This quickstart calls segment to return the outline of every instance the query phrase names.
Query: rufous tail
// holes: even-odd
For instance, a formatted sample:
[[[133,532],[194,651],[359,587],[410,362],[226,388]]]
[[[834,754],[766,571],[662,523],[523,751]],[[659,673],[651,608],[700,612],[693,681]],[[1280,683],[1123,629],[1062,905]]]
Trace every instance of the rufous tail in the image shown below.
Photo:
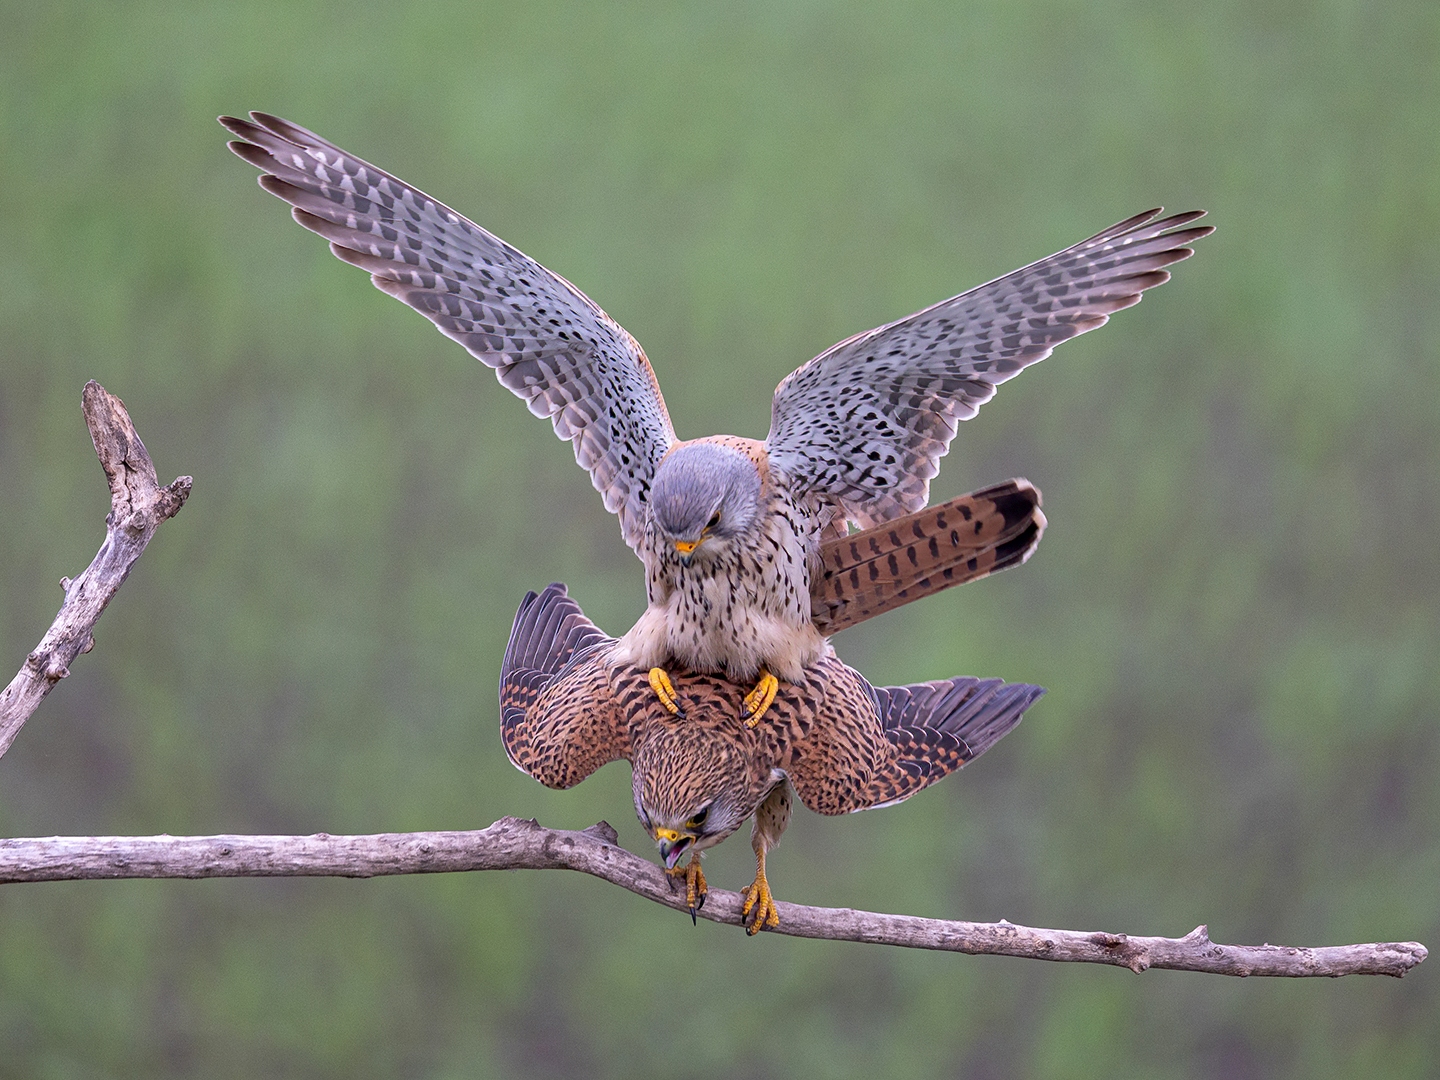
[[[1036,548],[1046,524],[1039,491],[1025,479],[1013,479],[821,545],[822,572],[812,584],[811,603],[813,624],[827,635],[939,591],[984,577],[1026,561]]]

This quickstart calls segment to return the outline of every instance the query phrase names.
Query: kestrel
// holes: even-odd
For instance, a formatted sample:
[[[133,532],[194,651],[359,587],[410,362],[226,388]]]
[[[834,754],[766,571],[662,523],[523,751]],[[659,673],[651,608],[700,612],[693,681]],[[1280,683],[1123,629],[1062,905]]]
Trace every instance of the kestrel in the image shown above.
[[[666,668],[674,665],[756,684],[743,706],[753,724],[773,700],[779,678],[798,684],[807,667],[830,655],[825,631],[813,621],[810,600],[822,542],[919,510],[957,428],[1008,379],[1049,355],[1056,344],[1099,326],[1170,276],[1165,267],[1194,254],[1188,245],[1213,230],[1192,224],[1203,210],[1161,217],[1158,208],[1127,219],[1069,248],[951,299],[834,345],[784,378],[774,394],[770,430],[764,442],[724,435],[683,441],[676,437],[651,365],[637,341],[573,285],[430,196],[292,123],[257,111],[250,120],[222,117],[235,153],[263,171],[261,187],[292,204],[297,222],[329,240],[335,256],[370,272],[375,286],[415,308],[489,367],[568,441],[646,568],[648,608],[614,650],[615,663],[648,669],[650,685],[669,708],[679,708]]]
[[[632,763],[634,806],[641,823],[654,839],[667,872],[684,877],[691,914],[702,904],[706,888],[698,854],[724,840],[754,815],[751,841],[758,865],[743,908],[749,934],[779,922],[766,871],[766,855],[778,842],[790,816],[791,788],[813,812],[834,815],[897,804],[976,758],[1012,729],[1044,689],[992,679],[957,678],[901,687],[876,688],[832,655],[823,657],[778,692],[763,726],[746,725],[736,714],[747,688],[720,676],[677,669],[671,675],[687,719],[674,717],[651,692],[646,668],[610,659],[618,644],[589,621],[561,584],[553,584],[538,595],[530,592],[519,606],[502,666],[500,690],[502,741],[513,764],[548,787],[569,788],[606,763],[625,758]]]

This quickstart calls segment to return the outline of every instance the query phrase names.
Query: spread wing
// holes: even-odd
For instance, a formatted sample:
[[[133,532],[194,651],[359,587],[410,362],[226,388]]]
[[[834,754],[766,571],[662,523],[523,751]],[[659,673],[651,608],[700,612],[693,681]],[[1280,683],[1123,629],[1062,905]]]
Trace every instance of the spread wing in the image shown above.
[[[502,743],[513,765],[550,788],[569,788],[603,765],[631,755],[628,721],[612,692],[603,655],[613,641],[589,621],[561,584],[552,584],[539,594],[528,592],[518,609],[502,664],[500,690]]]
[[[1013,479],[853,534],[824,542],[820,552],[822,571],[811,578],[811,619],[826,636],[949,587],[976,580],[1025,562],[1035,550],[1046,526],[1039,490],[1023,479]]]
[[[370,272],[375,286],[413,307],[497,373],[500,382],[526,401],[533,414],[550,419],[558,436],[572,442],[578,463],[588,471],[608,510],[619,516],[625,541],[636,549],[643,534],[644,509],[655,466],[676,438],[650,362],[633,338],[578,289],[508,244],[417,189],[342,150],[305,129],[274,116],[253,112],[250,121],[224,116],[219,121],[240,139],[228,145],[237,155],[262,170],[261,187],[291,204],[296,222],[330,240],[333,254]]]
[[[964,677],[899,687],[871,687],[856,671],[846,668],[831,675],[812,730],[795,748],[785,771],[800,798],[812,811],[831,815],[895,805],[978,757],[1018,724],[1024,712],[1045,692],[1041,687]]]
[[[1192,211],[1157,220],[1159,209],[1127,219],[1070,248],[901,320],[843,340],[790,374],[775,391],[767,447],[771,466],[787,474],[795,489],[840,505],[848,518],[864,528],[925,507],[929,484],[961,421],[972,417],[1000,383],[1048,356],[1058,343],[1105,324],[1110,313],[1138,303],[1143,291],[1169,280],[1165,267],[1194,254],[1188,244],[1214,231],[1210,226],[1186,227],[1205,212]]]

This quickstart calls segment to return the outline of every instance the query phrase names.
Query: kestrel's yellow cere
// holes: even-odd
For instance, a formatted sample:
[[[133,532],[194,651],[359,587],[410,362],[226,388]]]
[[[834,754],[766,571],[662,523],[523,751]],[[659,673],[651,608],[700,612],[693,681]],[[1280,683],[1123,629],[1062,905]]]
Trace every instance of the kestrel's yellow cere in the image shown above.
[[[297,222],[329,240],[335,256],[371,272],[373,284],[419,311],[484,363],[567,441],[646,568],[648,608],[613,651],[614,663],[647,668],[649,684],[669,710],[680,710],[666,667],[676,665],[756,684],[743,705],[753,724],[774,700],[778,677],[794,684],[831,650],[810,606],[823,542],[923,509],[929,485],[958,427],[1006,381],[1071,337],[1098,327],[1170,276],[1165,267],[1192,255],[1190,244],[1213,230],[1192,224],[1203,210],[1161,217],[1159,209],[1136,215],[1054,255],[915,314],[839,342],[782,379],[773,397],[770,431],[763,442],[724,435],[685,441],[677,439],[652,368],[637,341],[574,286],[438,201],[295,124],[253,112],[250,121],[222,116],[234,153],[262,170],[261,187],[292,204]]]
[[[723,841],[753,814],[751,841],[757,862],[755,882],[745,890],[743,913],[749,934],[778,925],[779,917],[766,875],[766,858],[789,822],[792,789],[811,810],[832,815],[897,804],[974,759],[1009,732],[1044,691],[1040,687],[966,678],[878,689],[833,656],[825,656],[777,694],[764,725],[747,725],[735,716],[746,688],[719,676],[676,670],[673,680],[687,719],[674,717],[651,692],[646,668],[611,661],[618,643],[597,628],[558,584],[527,595],[518,610],[502,667],[500,693],[502,740],[513,764],[550,788],[571,788],[606,763],[624,758],[632,763],[634,806],[641,823],[656,841],[667,872],[684,877],[692,918],[707,890],[699,853]]]

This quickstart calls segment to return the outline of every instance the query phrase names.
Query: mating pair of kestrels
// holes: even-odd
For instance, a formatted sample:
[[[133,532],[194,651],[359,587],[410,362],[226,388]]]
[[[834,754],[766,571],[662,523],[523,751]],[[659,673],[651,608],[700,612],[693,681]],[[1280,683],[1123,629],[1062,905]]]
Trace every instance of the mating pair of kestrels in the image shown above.
[[[264,113],[248,120],[222,116],[234,153],[262,170],[261,187],[292,204],[296,222],[328,239],[335,256],[369,271],[375,286],[413,307],[498,374],[500,381],[567,440],[645,567],[648,607],[618,640],[597,629],[558,584],[526,597],[516,617],[501,673],[502,738],[511,762],[546,785],[567,788],[611,760],[631,761],[636,812],[672,874],[683,875],[692,916],[706,893],[698,856],[752,817],[757,873],[743,908],[748,932],[779,925],[764,862],[789,820],[791,789],[819,813],[836,814],[897,803],[977,756],[1011,729],[1043,691],[1033,686],[963,678],[878,689],[836,658],[828,639],[834,632],[930,593],[1016,565],[1032,554],[1045,525],[1037,489],[1016,479],[927,509],[929,483],[958,428],[1005,381],[1162,283],[1211,227],[1192,225],[1204,212],[1139,214],[1006,276],[834,345],[783,378],[774,394],[770,430],[764,442],[725,435],[678,440],[652,369],[638,342],[573,285],[430,196],[298,126]]]

